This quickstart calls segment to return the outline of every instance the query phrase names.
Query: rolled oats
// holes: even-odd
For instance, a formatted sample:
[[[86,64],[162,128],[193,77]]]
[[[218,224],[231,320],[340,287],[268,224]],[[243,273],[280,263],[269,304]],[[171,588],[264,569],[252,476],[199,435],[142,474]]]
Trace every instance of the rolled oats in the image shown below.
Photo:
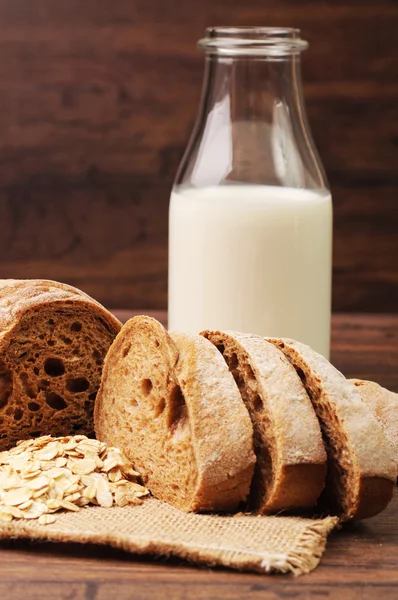
[[[54,523],[56,519],[54,515],[46,514],[44,514],[39,517],[38,521],[40,525],[45,525]]]
[[[48,525],[55,522],[54,513],[60,510],[78,511],[88,504],[110,507],[114,505],[123,506],[142,503],[142,499],[150,492],[136,481],[139,476],[125,456],[117,448],[108,448],[106,444],[80,435],[55,438],[48,436],[19,442],[11,450],[0,453],[0,521],[9,522],[15,519],[37,519],[41,525]]]

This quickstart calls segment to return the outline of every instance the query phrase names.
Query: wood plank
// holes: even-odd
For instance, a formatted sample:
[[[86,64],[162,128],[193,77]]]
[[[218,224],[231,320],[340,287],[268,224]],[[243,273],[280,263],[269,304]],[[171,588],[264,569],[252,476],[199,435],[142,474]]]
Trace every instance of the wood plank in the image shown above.
[[[0,272],[2,277],[45,277],[59,279],[79,286],[109,306],[166,308],[167,301],[167,205],[173,179],[192,127],[199,97],[204,59],[195,46],[206,25],[222,22],[300,27],[311,46],[302,59],[309,120],[332,186],[335,208],[335,282],[333,303],[335,310],[366,311],[398,311],[398,282],[396,260],[398,233],[396,142],[398,135],[398,88],[394,76],[398,69],[396,46],[398,6],[394,0],[351,0],[319,3],[315,0],[269,0],[265,13],[263,0],[249,0],[243,4],[237,0],[170,2],[166,5],[158,0],[58,0],[0,0]]]

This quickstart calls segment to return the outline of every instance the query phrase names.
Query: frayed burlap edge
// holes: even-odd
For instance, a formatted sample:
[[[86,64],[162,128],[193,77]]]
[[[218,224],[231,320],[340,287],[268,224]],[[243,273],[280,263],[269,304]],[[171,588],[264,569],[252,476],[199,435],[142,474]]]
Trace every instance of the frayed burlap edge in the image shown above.
[[[106,545],[139,555],[152,555],[164,557],[174,556],[198,565],[226,567],[242,571],[291,573],[296,576],[312,571],[318,564],[325,548],[328,535],[339,521],[332,517],[316,520],[293,517],[267,517],[245,516],[240,517],[186,514],[158,500],[148,499],[142,506],[108,509],[93,507],[86,508],[77,513],[61,513],[53,525],[42,526],[36,521],[16,521],[0,524],[0,539],[25,539],[67,543],[72,542]]]

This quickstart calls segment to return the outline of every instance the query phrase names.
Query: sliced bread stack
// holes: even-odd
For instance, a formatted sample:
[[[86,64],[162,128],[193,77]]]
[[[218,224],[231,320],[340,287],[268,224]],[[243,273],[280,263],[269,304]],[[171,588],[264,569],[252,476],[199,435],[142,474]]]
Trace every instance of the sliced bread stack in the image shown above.
[[[52,281],[38,280],[0,280],[0,451],[10,448],[19,440],[48,434],[58,436],[77,433],[93,435],[93,413],[95,398],[100,382],[103,360],[122,324],[97,302],[76,288]]]
[[[369,517],[385,508],[392,496],[397,470],[392,449],[380,425],[360,396],[355,386],[347,380],[322,357],[306,346],[287,340],[268,339],[234,332],[206,331],[199,335],[168,333],[160,323],[148,317],[135,317],[124,326],[111,347],[105,361],[102,381],[95,406],[95,424],[97,437],[104,442],[120,447],[143,476],[145,485],[157,496],[186,511],[231,511],[240,507],[253,508],[262,514],[306,510],[315,506],[317,512],[333,512],[344,520]]]

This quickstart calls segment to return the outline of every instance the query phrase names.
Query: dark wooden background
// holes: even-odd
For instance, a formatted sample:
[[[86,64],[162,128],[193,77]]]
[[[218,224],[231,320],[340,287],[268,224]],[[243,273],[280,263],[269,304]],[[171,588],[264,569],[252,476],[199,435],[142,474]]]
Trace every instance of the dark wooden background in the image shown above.
[[[312,130],[331,182],[335,208],[334,309],[353,311],[398,311],[398,55],[397,51],[398,1],[392,0],[189,0],[0,0],[0,277],[48,277],[77,285],[110,307],[166,307],[167,295],[167,213],[170,188],[195,115],[200,89],[203,64],[195,43],[209,24],[255,24],[299,27],[311,46],[303,59],[306,101]]]

